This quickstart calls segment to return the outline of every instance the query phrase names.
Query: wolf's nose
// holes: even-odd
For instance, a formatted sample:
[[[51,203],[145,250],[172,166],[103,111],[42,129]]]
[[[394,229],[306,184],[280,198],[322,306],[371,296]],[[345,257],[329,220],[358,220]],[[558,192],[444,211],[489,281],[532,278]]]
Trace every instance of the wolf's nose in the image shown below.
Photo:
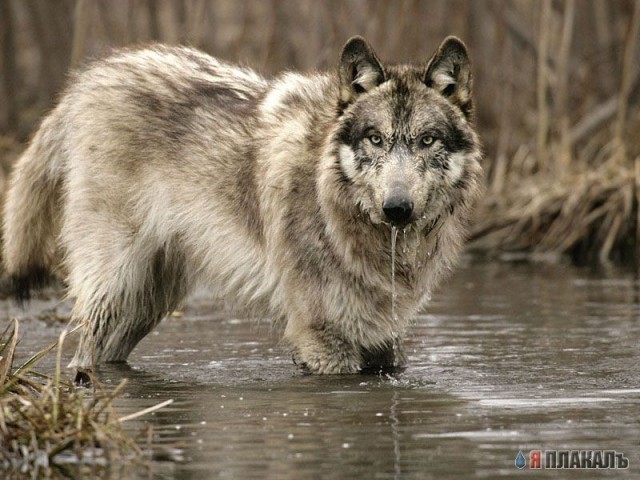
[[[393,196],[384,201],[383,207],[383,211],[388,220],[392,222],[393,224],[398,225],[406,224],[409,220],[413,212],[414,203],[405,197]]]

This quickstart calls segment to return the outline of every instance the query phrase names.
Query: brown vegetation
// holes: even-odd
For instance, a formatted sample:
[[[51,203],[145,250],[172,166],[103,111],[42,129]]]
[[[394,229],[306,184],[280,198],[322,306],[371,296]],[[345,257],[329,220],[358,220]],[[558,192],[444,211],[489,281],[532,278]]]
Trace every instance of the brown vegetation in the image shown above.
[[[18,343],[19,323],[14,319],[0,335],[0,471],[10,471],[29,472],[34,479],[39,474],[50,474],[56,465],[63,463],[103,465],[107,462],[127,460],[137,457],[142,453],[139,447],[125,432],[122,427],[123,422],[163,407],[171,401],[164,402],[148,409],[123,417],[118,417],[112,406],[112,401],[120,395],[127,380],[108,392],[93,380],[93,390],[75,386],[61,378],[61,358],[62,346],[66,333],[62,334],[59,341],[37,353],[19,367],[13,367],[15,353]],[[32,369],[46,356],[55,350],[57,354],[55,374],[50,378],[37,373]]]
[[[385,60],[396,61],[427,59],[441,38],[451,33],[460,36],[469,45],[474,62],[477,122],[486,146],[487,196],[473,231],[473,245],[484,250],[568,253],[579,259],[635,259],[640,245],[639,199],[640,117],[639,111],[640,83],[639,41],[640,3],[636,0],[483,0],[324,0],[178,0],[8,0],[0,3],[0,136],[0,156],[4,156],[3,174],[42,114],[53,103],[64,82],[65,71],[89,58],[105,54],[110,47],[154,41],[192,44],[222,58],[250,65],[270,75],[283,69],[331,68],[342,43],[353,33],[368,37]]]

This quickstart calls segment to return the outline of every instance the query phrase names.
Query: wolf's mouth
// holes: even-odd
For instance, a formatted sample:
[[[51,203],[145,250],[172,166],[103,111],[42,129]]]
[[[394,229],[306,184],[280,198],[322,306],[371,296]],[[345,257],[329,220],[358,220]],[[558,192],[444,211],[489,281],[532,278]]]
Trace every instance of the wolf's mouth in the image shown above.
[[[395,227],[399,229],[407,232],[415,229],[416,233],[422,231],[423,235],[428,236],[439,225],[442,215],[438,215],[438,216],[428,222],[424,227],[419,227],[420,221],[412,222],[407,223],[404,227],[395,225],[390,222],[382,220],[379,223],[388,227]],[[372,224],[376,224],[376,222],[372,221]]]

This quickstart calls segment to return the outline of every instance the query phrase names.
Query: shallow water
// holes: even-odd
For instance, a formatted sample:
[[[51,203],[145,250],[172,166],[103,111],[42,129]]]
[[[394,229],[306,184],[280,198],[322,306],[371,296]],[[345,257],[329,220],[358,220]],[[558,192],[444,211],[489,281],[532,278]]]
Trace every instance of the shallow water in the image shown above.
[[[122,416],[171,398],[174,404],[128,425],[132,434],[151,424],[157,459],[144,466],[120,466],[102,474],[114,478],[267,478],[458,479],[526,476],[532,478],[640,478],[640,281],[633,272],[611,271],[598,273],[566,266],[466,262],[434,295],[431,308],[417,319],[407,341],[409,360],[406,370],[393,376],[304,376],[278,346],[278,336],[267,324],[248,321],[222,312],[204,296],[195,297],[184,310],[184,316],[167,318],[131,355],[129,366],[104,366],[99,373],[103,381],[114,384],[127,377],[126,395],[115,403]],[[520,471],[513,466],[517,453],[538,449],[576,450],[581,449],[616,450],[629,457],[630,470],[565,473],[552,470]],[[6,302],[1,303],[3,322],[13,314],[23,318],[20,353],[34,352],[54,340],[63,326],[36,318],[68,314],[69,304],[38,299],[25,314]],[[71,358],[72,341],[66,356]]]

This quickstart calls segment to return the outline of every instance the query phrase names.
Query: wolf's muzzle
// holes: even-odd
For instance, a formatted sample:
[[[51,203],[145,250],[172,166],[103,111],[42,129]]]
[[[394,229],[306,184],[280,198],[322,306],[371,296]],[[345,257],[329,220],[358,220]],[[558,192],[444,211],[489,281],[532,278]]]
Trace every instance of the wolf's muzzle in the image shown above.
[[[413,209],[414,205],[412,201],[406,197],[402,196],[391,196],[383,202],[383,211],[387,219],[396,226],[403,226],[408,223],[413,213]]]

